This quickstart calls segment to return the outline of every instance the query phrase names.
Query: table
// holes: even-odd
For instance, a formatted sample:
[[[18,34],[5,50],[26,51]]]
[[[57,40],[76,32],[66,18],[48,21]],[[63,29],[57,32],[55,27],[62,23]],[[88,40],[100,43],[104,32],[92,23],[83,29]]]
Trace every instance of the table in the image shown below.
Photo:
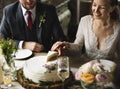
[[[81,57],[75,57],[77,58],[73,57],[74,58],[70,57],[70,66],[71,70],[73,73],[74,74],[75,74],[80,66],[85,63],[89,61],[88,59],[85,59]],[[69,85],[67,89],[84,89],[82,88],[81,88],[79,80],[78,82],[74,81],[72,81],[72,84],[71,82],[70,87]],[[29,60],[29,57],[28,59],[24,60],[15,60],[15,62],[17,69],[19,69],[23,66],[26,61],[27,60]],[[24,88],[17,82],[13,82],[13,86],[9,88],[6,89],[26,89]],[[46,55],[48,53],[34,53],[34,55],[30,57],[32,58],[33,57]],[[120,89],[120,88],[116,88],[119,89]],[[0,89],[1,89],[1,88],[0,87]]]

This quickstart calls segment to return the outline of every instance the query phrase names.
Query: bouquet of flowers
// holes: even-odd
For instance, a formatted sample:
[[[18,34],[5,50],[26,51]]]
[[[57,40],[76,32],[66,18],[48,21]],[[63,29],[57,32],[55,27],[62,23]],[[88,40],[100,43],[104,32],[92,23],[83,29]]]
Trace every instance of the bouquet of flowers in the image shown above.
[[[116,66],[117,65],[113,62],[108,60],[95,60],[91,61],[87,63],[82,65],[77,72],[76,71],[75,78],[76,80],[80,80],[81,82],[82,87],[85,89],[103,89],[110,88],[114,89],[115,88],[113,83],[112,82],[114,78],[113,79],[113,74],[115,70]]]

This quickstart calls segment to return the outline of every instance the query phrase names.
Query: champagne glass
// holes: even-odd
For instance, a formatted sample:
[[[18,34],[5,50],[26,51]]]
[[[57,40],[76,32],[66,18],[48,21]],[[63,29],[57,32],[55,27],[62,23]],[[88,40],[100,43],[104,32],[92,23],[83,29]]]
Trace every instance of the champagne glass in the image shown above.
[[[63,82],[62,85],[62,89],[64,89],[64,84],[65,78],[66,80],[69,76],[69,57],[65,56],[61,56],[63,57],[59,57],[57,60],[58,66],[58,75],[62,81]]]

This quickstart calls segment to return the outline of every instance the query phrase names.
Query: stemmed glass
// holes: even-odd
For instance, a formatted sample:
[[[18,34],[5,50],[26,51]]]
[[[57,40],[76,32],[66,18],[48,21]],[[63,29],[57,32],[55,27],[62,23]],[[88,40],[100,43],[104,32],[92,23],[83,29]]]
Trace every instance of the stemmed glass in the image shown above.
[[[58,75],[62,81],[63,82],[62,85],[62,89],[64,89],[64,84],[65,78],[66,80],[69,76],[69,57],[65,56],[61,56],[63,57],[59,57],[57,60],[58,68]]]

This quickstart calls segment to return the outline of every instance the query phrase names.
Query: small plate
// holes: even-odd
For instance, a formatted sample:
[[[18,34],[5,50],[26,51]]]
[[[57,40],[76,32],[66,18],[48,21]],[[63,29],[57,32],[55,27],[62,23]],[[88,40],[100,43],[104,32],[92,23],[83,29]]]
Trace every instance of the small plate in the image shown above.
[[[25,59],[31,56],[32,55],[32,51],[28,49],[19,49],[15,54],[15,59]]]

